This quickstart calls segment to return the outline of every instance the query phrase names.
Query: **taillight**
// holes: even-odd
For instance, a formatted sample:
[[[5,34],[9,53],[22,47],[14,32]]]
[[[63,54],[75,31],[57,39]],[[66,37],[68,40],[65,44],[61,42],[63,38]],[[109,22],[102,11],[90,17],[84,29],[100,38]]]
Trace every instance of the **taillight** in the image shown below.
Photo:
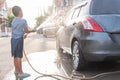
[[[103,32],[103,30],[99,25],[98,23],[97,25],[97,22],[91,18],[89,17],[85,17],[87,18],[82,19],[81,23],[82,23],[84,30],[87,31],[99,32]]]

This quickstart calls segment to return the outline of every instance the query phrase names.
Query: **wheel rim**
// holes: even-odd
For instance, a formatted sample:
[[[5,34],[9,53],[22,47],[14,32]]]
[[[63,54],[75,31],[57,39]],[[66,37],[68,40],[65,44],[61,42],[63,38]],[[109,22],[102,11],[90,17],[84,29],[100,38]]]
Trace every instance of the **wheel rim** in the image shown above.
[[[74,55],[72,57],[73,61],[73,65],[74,69],[77,69],[79,62],[79,46],[77,41],[75,41],[73,45],[73,51],[72,49],[73,53],[72,55]]]

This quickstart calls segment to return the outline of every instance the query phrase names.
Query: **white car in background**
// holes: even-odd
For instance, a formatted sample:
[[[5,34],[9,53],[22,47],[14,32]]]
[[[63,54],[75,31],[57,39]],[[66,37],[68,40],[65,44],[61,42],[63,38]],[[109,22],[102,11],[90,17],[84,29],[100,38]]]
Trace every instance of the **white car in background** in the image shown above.
[[[45,24],[41,24],[37,29],[37,33],[39,34],[43,34],[44,37],[55,37],[56,35],[57,30],[58,30],[55,23],[43,23]]]
[[[45,27],[47,28],[43,28],[43,36],[48,37],[56,37],[57,27]]]

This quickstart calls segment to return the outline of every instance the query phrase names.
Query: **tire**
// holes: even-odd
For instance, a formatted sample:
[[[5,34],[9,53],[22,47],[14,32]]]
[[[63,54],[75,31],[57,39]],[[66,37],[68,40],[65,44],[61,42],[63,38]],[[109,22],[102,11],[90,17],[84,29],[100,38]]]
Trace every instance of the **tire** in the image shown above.
[[[79,70],[83,70],[85,65],[85,61],[82,55],[82,52],[79,45],[78,41],[77,40],[73,42],[72,45],[72,62],[74,70],[79,71]]]

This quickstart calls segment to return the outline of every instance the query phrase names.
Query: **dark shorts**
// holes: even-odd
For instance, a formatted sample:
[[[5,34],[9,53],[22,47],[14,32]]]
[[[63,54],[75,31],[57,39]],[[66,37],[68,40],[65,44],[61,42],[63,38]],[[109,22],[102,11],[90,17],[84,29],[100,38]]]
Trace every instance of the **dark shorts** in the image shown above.
[[[17,39],[11,38],[11,52],[13,57],[17,57],[22,58],[23,56],[23,41],[24,43],[23,38],[19,38]]]

